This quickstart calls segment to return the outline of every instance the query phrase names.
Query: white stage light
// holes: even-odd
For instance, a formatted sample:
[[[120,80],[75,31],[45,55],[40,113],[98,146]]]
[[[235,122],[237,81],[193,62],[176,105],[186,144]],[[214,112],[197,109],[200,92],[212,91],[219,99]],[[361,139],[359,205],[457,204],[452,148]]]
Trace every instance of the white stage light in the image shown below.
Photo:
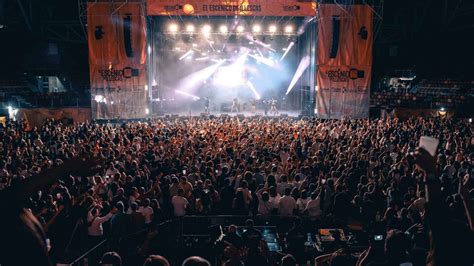
[[[94,99],[97,103],[106,102],[106,98],[102,95],[95,95]]]
[[[148,45],[147,50],[148,54],[151,54],[152,50],[151,51],[151,47],[152,46]]]
[[[153,79],[152,86],[157,86],[157,84],[156,79]]]
[[[277,31],[277,26],[273,24],[269,26],[269,32],[274,33]]]
[[[175,33],[177,32],[179,28],[177,24],[175,23],[173,23],[169,25],[169,30],[171,33]]]
[[[253,92],[256,99],[256,100],[260,100],[261,98],[261,97],[257,91],[254,85],[249,81],[247,81],[247,85],[252,91]]]
[[[186,27],[186,31],[189,32],[194,32],[195,30],[195,29],[194,25],[190,24],[189,23]]]
[[[146,108],[145,111],[146,115],[149,115],[150,112],[148,108]]]
[[[289,25],[285,26],[285,30],[284,28],[285,33],[292,33],[293,31],[293,26],[292,25]]]
[[[227,66],[219,67],[216,73],[213,81],[216,85],[224,87],[230,87],[237,86],[244,83],[244,79],[243,76],[245,63],[247,58],[248,52],[246,52],[239,57],[235,62]]]
[[[225,34],[226,33],[228,32],[228,27],[225,25],[221,25],[219,29],[221,33]]]
[[[244,32],[245,29],[244,26],[240,25],[239,26],[238,25],[236,29],[238,33],[240,33]]]
[[[290,51],[293,47],[295,44],[294,42],[290,42],[289,46],[287,48],[283,48],[285,52],[281,58],[280,57],[280,61],[282,61]]]
[[[258,33],[261,32],[261,26],[257,24],[255,25],[253,25],[252,30],[254,33]]]
[[[202,33],[207,36],[208,35],[210,34],[212,29],[210,25],[204,25],[202,28]]]
[[[296,84],[297,82],[303,74],[310,64],[310,58],[309,56],[305,56],[300,62],[297,69],[287,90],[286,94],[287,96]]]
[[[179,58],[180,61],[186,58],[191,58],[191,55],[195,52],[191,49],[189,50]]]
[[[145,91],[148,91],[148,85],[146,83],[144,86]]]
[[[8,111],[9,118],[14,120],[15,122],[16,120],[16,116],[18,112],[19,109],[15,108],[11,107],[13,106],[9,106],[7,107]]]
[[[175,93],[181,94],[181,95],[190,97],[194,100],[198,100],[201,98],[199,97],[191,94],[180,90],[175,90]]]
[[[175,47],[176,52],[177,51],[180,51],[182,49],[179,47]]]

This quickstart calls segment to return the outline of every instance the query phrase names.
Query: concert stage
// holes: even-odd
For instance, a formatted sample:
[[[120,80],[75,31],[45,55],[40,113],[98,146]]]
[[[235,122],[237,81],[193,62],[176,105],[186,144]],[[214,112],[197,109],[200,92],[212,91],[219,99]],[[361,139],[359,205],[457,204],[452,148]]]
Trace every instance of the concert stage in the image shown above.
[[[133,0],[124,2],[116,1],[98,1],[88,3],[87,12],[92,108],[92,119],[138,119],[176,113],[183,114],[202,106],[198,101],[206,99],[217,106],[216,114],[226,113],[225,105],[237,98],[242,104],[254,101],[278,101],[279,109],[294,110],[298,113],[311,110],[312,114],[322,118],[339,118],[343,117],[368,118],[372,58],[373,30],[373,9],[367,4],[344,5],[320,3],[303,0],[274,1],[262,0],[240,1],[181,0],[145,1]],[[172,109],[156,107],[158,101],[172,102],[177,108]]]

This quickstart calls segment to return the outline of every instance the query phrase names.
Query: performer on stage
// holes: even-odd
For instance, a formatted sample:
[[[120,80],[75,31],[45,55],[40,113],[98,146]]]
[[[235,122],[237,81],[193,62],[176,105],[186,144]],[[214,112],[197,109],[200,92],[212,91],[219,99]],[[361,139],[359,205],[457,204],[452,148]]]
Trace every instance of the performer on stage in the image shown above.
[[[239,101],[237,97],[233,99],[231,110],[232,114],[234,112],[239,112]]]
[[[270,100],[265,100],[264,102],[263,100],[264,108],[264,113],[266,117],[268,114],[268,112],[270,108]]]
[[[209,107],[210,105],[210,100],[207,96],[206,98],[205,96],[204,101],[205,114],[209,115],[210,113]]]
[[[270,110],[270,114],[278,115],[279,113],[276,106],[277,104],[277,100],[273,98],[270,101],[270,106],[271,104]]]
[[[255,99],[254,98],[251,102],[251,113],[254,114],[256,113],[257,105],[257,100]]]

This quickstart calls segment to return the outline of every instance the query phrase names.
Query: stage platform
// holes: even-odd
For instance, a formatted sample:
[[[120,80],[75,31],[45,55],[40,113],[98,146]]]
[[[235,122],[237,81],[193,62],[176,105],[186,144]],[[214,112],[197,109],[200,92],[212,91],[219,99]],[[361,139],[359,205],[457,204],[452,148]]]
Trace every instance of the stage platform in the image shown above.
[[[253,113],[249,111],[237,112],[218,112],[214,111],[207,114],[203,112],[192,111],[190,112],[173,112],[161,114],[152,114],[148,117],[154,118],[174,116],[183,117],[219,117],[266,117],[270,118],[275,117],[291,117],[295,118],[301,116],[301,111],[280,111],[276,114],[272,113],[273,114],[267,113],[266,116],[264,111],[257,111]]]

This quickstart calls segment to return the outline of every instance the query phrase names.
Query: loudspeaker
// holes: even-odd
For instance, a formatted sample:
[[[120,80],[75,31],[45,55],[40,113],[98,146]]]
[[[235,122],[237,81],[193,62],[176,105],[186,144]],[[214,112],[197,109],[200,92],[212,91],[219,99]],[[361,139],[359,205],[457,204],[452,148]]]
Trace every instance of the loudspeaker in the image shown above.
[[[340,18],[337,16],[333,16],[332,21],[332,43],[330,53],[330,58],[336,58],[337,56],[338,51],[339,47],[340,26]]]
[[[131,29],[132,31],[131,25],[132,21],[131,14],[126,14],[126,17],[123,18],[123,27],[124,41],[125,51],[128,58],[132,58],[133,57],[132,38],[132,34]]]

